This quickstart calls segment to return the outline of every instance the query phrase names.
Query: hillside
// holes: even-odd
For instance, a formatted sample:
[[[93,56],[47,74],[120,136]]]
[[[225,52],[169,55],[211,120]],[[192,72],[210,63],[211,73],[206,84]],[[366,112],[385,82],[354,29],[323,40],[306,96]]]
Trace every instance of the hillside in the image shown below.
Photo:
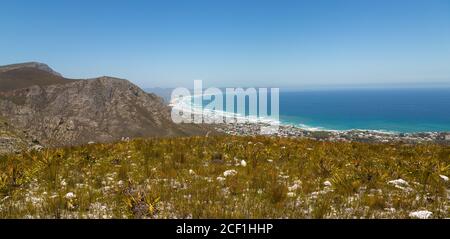
[[[32,139],[29,139],[27,135],[16,128],[7,121],[0,117],[0,155],[10,153],[23,151],[33,144],[31,144]]]
[[[6,156],[0,160],[0,218],[419,218],[448,218],[450,214],[449,195],[450,147],[439,145],[422,145],[343,143],[268,137],[249,137],[223,136],[135,140],[113,144],[100,144],[78,147],[57,149]]]
[[[13,64],[15,65],[0,66],[0,92],[8,91],[25,88],[36,85],[43,86],[51,85],[56,84],[62,84],[74,82],[75,80],[65,78],[45,64],[32,62],[33,63]]]
[[[0,66],[0,73],[8,72],[9,71],[22,69],[27,68],[31,68],[39,70],[44,71],[53,75],[61,77],[63,76],[59,73],[55,71],[47,65],[42,63],[36,62],[27,62],[25,63],[12,64],[10,65]]]
[[[27,67],[14,67],[6,67],[0,75],[3,82],[10,82],[9,86],[4,86],[8,91],[0,92],[0,115],[9,121],[14,122],[14,126],[32,136],[45,146],[66,146],[84,144],[92,141],[99,142],[117,141],[124,138],[166,136],[204,135],[210,130],[196,125],[178,125],[173,123],[170,118],[170,108],[165,104],[162,99],[153,94],[148,94],[135,85],[126,80],[109,77],[103,77],[85,80],[70,80],[63,78],[49,70]]]

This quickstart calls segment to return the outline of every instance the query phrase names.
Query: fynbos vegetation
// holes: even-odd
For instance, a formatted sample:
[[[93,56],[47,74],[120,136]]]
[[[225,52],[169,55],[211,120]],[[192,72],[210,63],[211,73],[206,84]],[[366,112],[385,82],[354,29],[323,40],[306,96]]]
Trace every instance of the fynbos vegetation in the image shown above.
[[[447,218],[450,214],[449,201],[450,147],[431,144],[415,145],[393,144],[371,144],[344,142],[324,142],[288,138],[222,136],[218,137],[200,137],[135,140],[113,144],[96,144],[78,147],[32,151],[0,157],[0,218],[7,218],[411,218]]]

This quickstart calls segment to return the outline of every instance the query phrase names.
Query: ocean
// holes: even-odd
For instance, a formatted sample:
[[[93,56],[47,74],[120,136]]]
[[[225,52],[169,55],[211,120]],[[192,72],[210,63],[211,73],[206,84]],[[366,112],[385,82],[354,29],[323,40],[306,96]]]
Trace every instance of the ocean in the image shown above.
[[[445,132],[450,131],[450,89],[364,89],[342,90],[324,90],[289,92],[280,92],[280,123],[295,125],[306,128],[336,130],[349,130],[353,129],[374,130],[394,132]]]
[[[450,87],[440,89],[355,89],[290,91],[281,89],[280,94],[280,124],[291,125],[311,130],[370,130],[401,133],[426,132],[450,132]],[[202,105],[209,104],[205,100]],[[233,112],[224,112],[228,114]]]

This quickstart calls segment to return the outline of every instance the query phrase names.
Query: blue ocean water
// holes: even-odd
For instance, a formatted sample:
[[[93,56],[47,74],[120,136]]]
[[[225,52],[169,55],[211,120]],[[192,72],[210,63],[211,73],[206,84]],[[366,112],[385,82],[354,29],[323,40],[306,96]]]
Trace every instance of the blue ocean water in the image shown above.
[[[280,119],[282,123],[307,127],[335,130],[349,130],[353,129],[376,130],[400,132],[450,131],[450,88],[442,89],[364,89],[342,90],[323,90],[291,92],[281,91],[280,96]]]
[[[351,130],[355,129],[366,130],[372,130],[401,133],[422,132],[450,132],[450,87],[440,89],[382,89],[320,90],[290,91],[280,90],[280,120],[281,124],[298,126],[306,129],[331,130]],[[231,111],[225,110],[229,113],[236,113],[236,111]],[[203,101],[203,106],[210,102]],[[246,107],[248,108],[248,101]]]

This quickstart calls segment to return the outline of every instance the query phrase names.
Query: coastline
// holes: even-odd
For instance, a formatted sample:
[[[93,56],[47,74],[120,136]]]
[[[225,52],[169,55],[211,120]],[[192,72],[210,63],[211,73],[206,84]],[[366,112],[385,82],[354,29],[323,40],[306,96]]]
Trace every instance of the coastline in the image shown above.
[[[347,130],[343,131],[333,130],[310,130],[290,125],[280,125],[277,133],[269,135],[271,136],[314,139],[319,141],[344,142],[384,143],[403,143],[408,144],[429,143],[450,144],[450,132],[428,132],[406,133],[387,132],[371,130]],[[214,128],[219,132],[230,135],[243,136],[255,136],[262,135],[260,129],[263,126],[267,126],[270,124],[258,122],[249,122],[245,123],[240,123],[216,124]]]
[[[203,119],[207,118],[210,121],[227,118],[240,119],[246,121],[243,123],[224,123],[212,124],[214,129],[221,133],[239,136],[249,136],[268,135],[261,133],[261,127],[268,126],[275,123],[279,125],[279,129],[277,133],[269,135],[272,136],[298,138],[304,138],[322,141],[341,142],[387,143],[402,143],[407,144],[430,143],[446,144],[450,145],[450,132],[434,132],[430,131],[418,132],[400,132],[377,130],[360,129],[340,130],[327,129],[318,127],[298,126],[268,119],[263,119],[252,116],[244,116],[234,113],[219,110],[203,109],[202,106],[193,105],[191,97],[185,97],[180,99],[172,100],[168,106],[195,115],[202,115]]]

